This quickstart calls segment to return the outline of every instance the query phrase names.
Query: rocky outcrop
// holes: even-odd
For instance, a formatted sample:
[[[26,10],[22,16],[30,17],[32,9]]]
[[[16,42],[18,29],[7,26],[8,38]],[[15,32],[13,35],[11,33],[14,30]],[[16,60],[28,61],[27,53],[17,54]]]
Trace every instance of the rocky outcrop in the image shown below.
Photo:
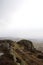
[[[24,46],[24,49],[26,49],[30,51],[35,51],[35,49],[32,42],[29,40],[24,40],[26,39],[22,40],[21,40],[16,43],[21,44],[19,45]]]
[[[24,39],[22,40],[21,40],[17,42],[16,42],[9,40],[0,40],[0,52],[1,52],[5,53],[1,55],[0,58],[0,65],[43,65],[43,53],[42,53],[34,48],[33,44],[30,40],[26,40]]]

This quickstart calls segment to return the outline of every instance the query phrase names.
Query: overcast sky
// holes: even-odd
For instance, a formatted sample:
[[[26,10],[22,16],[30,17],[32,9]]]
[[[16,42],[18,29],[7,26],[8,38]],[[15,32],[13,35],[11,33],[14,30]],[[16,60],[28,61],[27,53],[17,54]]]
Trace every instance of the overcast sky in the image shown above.
[[[0,0],[0,37],[11,37],[9,36],[14,37],[27,38],[38,38],[43,39],[43,0]]]

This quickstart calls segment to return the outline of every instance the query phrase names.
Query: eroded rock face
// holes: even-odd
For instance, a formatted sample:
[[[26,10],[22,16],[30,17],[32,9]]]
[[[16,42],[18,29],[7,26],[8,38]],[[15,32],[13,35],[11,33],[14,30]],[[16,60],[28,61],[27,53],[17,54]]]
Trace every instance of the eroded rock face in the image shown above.
[[[14,41],[8,40],[0,40],[0,53],[2,52],[4,54],[0,54],[0,61],[0,65],[16,65],[16,63],[14,61],[13,57],[10,53],[10,49],[11,43]]]
[[[26,49],[31,51],[34,50],[34,47],[32,42],[28,40],[21,40],[16,43],[21,44],[19,45],[24,46]]]
[[[6,47],[6,49],[10,49],[11,43],[14,41],[8,40],[0,40],[0,51],[3,51]]]
[[[43,57],[43,56],[41,56],[40,57],[39,52],[41,55],[41,52],[40,52],[34,48],[33,43],[29,40],[21,40],[17,42],[16,42],[9,40],[0,40],[0,52],[1,52],[5,53],[1,55],[0,58],[0,65],[43,65],[42,59],[41,61],[40,58],[43,59],[42,57]],[[33,52],[34,52],[34,53],[33,54]],[[36,52],[36,53],[35,54],[35,52]],[[38,55],[39,55],[39,56],[38,57]]]

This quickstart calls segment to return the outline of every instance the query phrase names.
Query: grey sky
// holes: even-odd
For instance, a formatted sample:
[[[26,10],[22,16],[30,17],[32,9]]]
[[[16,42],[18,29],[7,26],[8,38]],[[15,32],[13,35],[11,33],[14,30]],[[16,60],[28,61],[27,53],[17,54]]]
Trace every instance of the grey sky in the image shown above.
[[[5,37],[9,36],[13,37],[17,37],[30,38],[43,38],[43,0],[0,0],[0,37]]]

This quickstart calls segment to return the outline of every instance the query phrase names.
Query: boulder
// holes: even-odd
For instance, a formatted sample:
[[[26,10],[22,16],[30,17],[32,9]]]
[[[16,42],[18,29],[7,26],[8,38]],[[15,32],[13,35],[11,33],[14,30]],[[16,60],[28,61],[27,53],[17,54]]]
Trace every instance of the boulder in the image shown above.
[[[23,45],[25,49],[32,51],[35,49],[32,42],[30,40],[26,40],[24,39],[17,42],[17,43],[21,45],[22,47]]]

